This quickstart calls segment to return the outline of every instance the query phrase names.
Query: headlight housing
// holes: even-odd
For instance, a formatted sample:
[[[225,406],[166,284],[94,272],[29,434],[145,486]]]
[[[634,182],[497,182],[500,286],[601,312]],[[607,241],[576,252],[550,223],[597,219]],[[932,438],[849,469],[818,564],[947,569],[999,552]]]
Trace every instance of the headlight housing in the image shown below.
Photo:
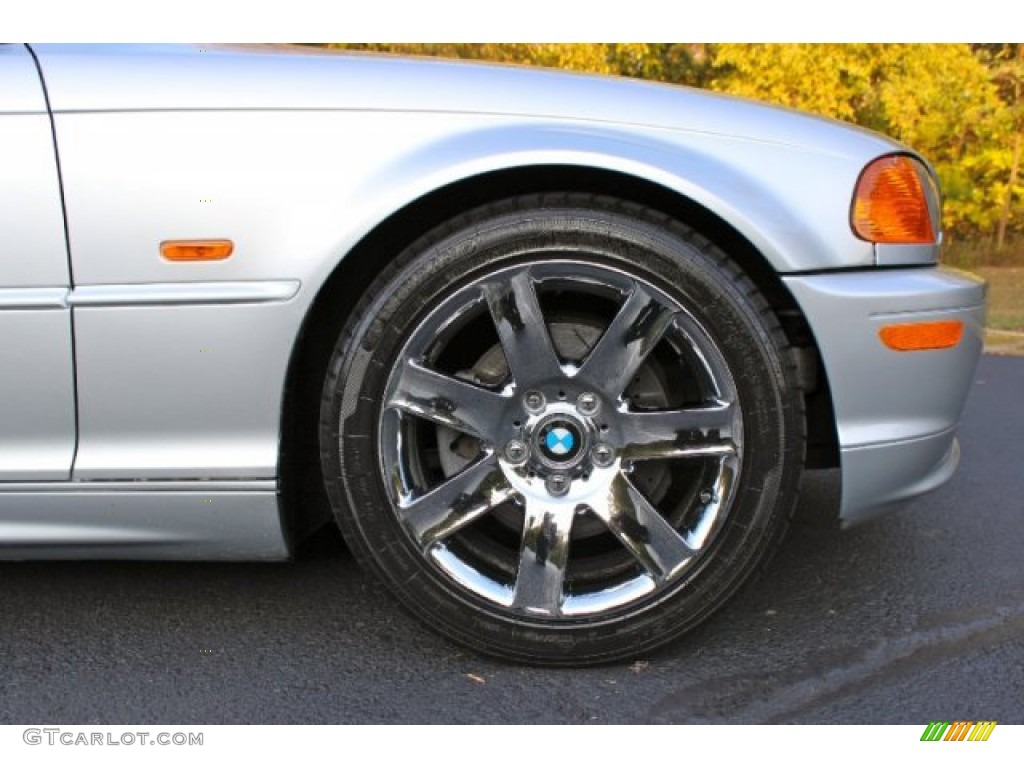
[[[869,242],[891,244],[933,244],[939,241],[939,224],[937,220],[938,196],[937,186],[928,170],[918,161],[908,155],[891,155],[878,158],[869,164],[861,174],[855,190],[851,217],[853,229],[857,236]]]
[[[938,185],[933,175],[924,163],[912,156],[904,154],[892,154],[877,158],[867,165],[861,173],[854,191],[850,216],[851,228],[858,238],[875,244],[877,264],[935,263],[941,238],[941,203]]]

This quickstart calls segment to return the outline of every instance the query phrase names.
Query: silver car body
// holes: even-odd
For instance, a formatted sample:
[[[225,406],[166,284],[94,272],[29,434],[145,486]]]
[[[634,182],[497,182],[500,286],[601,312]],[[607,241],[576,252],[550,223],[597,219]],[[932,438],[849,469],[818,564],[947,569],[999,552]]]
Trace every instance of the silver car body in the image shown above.
[[[491,173],[538,167],[578,167],[645,181],[711,213],[746,239],[783,282],[811,329],[830,393],[842,473],[841,519],[849,523],[938,486],[952,474],[959,456],[954,434],[981,347],[985,285],[935,266],[937,246],[875,246],[854,236],[849,223],[850,196],[865,165],[882,154],[910,151],[878,135],[806,115],[697,91],[645,83],[514,68],[372,57],[186,47],[0,45],[0,492],[0,557],[286,558],[290,549],[279,503],[279,469],[288,369],[304,324],[323,285],[360,243],[399,211],[439,190]],[[961,319],[968,331],[953,349],[902,354],[882,346],[876,334],[887,321]],[[235,256],[219,263],[171,263],[158,257],[162,240],[214,237],[234,240]]]

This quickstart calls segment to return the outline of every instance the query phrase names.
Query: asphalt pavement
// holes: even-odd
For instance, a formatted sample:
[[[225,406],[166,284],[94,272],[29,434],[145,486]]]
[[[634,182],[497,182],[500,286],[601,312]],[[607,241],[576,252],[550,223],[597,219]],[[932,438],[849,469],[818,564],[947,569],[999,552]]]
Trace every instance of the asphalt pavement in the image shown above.
[[[1024,724],[1024,359],[985,357],[979,367],[962,428],[963,463],[950,485],[891,516],[842,532],[819,519],[837,501],[836,473],[817,473],[806,482],[796,527],[766,572],[703,627],[659,653],[618,665],[582,670],[546,670],[503,664],[457,648],[411,621],[362,573],[342,546],[325,539],[289,564],[81,563],[13,563],[0,565],[0,723],[650,723],[927,723],[932,720],[986,720]]]

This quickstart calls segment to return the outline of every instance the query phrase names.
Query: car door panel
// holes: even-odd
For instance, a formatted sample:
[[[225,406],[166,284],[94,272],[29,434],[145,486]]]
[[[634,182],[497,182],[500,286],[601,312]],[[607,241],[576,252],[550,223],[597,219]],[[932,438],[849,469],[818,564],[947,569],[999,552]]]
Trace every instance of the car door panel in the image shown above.
[[[59,181],[49,114],[35,65],[25,46],[0,45],[0,196],[0,481],[67,480],[75,451],[75,407],[71,315],[67,302],[70,280]]]

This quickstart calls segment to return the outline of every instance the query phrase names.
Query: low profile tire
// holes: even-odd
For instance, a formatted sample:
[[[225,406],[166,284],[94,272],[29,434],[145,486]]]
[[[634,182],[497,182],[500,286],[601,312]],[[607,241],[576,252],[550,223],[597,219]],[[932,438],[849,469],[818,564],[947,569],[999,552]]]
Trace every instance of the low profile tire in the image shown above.
[[[358,558],[376,573],[408,610],[438,632],[485,653],[540,664],[587,664],[635,656],[673,639],[708,617],[752,574],[782,537],[795,501],[804,452],[803,402],[786,341],[768,304],[728,255],[686,226],[650,210],[603,197],[563,194],[516,198],[469,212],[419,240],[384,268],[341,331],[324,385],[320,439],[324,477],[341,531]]]

